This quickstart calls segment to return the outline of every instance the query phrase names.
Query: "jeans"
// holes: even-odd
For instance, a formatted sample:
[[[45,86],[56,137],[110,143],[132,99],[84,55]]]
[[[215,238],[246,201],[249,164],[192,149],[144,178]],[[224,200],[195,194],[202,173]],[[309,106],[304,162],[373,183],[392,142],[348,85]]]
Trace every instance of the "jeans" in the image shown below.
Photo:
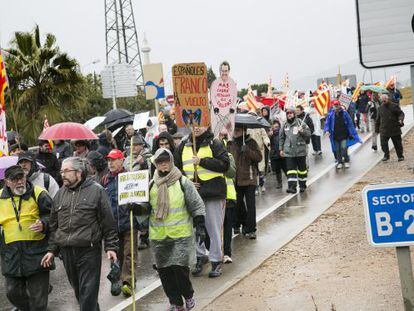
[[[313,135],[312,133],[311,138],[312,145],[314,152],[322,151],[321,150],[321,136],[317,135]]]
[[[61,254],[65,269],[70,283],[75,293],[76,298],[80,306],[80,311],[99,311],[98,298],[100,280],[102,256],[101,251],[101,246],[96,245],[91,247],[65,247],[61,248]]]
[[[17,308],[22,311],[46,311],[48,302],[49,278],[49,270],[44,272],[39,272],[27,277],[6,277],[6,295],[10,302]]]
[[[256,186],[252,185],[246,186],[236,186],[237,198],[237,202],[235,227],[239,228],[242,224],[244,233],[251,233],[256,231],[256,203],[255,190]]]
[[[235,201],[231,200],[227,200],[226,205],[223,234],[224,251],[224,255],[231,257],[231,250],[232,234],[236,205]]]
[[[390,156],[388,143],[389,139],[391,139],[395,148],[398,158],[404,157],[403,156],[403,148],[401,135],[394,136],[390,137],[381,135],[380,137],[381,143],[381,147],[384,153],[384,157],[390,158],[388,157]]]
[[[169,300],[170,304],[178,306],[183,306],[183,302],[182,297],[189,299],[193,297],[194,291],[189,276],[189,267],[181,266],[177,265],[173,265],[168,267],[162,268],[158,268],[158,272],[164,291],[167,296]]]
[[[348,148],[347,145],[347,139],[344,139],[340,141],[334,140],[334,144],[336,152],[336,160],[338,164],[342,164],[345,162],[349,162]]]

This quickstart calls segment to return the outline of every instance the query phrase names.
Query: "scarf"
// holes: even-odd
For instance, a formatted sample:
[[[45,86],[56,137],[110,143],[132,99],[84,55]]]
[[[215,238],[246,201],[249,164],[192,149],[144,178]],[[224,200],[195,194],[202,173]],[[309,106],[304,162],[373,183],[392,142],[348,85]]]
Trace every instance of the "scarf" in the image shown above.
[[[155,171],[154,177],[153,179],[158,189],[157,205],[157,209],[155,212],[155,216],[157,220],[163,220],[168,216],[170,207],[170,202],[169,198],[168,187],[172,186],[175,182],[181,178],[182,174],[180,170],[177,167],[173,166],[170,172],[165,176],[161,177],[158,171]]]

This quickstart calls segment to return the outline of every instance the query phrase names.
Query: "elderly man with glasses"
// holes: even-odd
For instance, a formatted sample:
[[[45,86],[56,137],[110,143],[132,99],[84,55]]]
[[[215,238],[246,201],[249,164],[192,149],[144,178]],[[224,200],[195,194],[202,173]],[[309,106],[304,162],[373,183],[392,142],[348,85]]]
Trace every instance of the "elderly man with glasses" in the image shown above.
[[[81,311],[94,311],[99,310],[98,297],[101,269],[101,255],[102,239],[104,243],[104,248],[109,260],[117,260],[118,238],[115,228],[115,223],[110,208],[108,197],[103,187],[87,177],[87,160],[77,157],[72,157],[63,160],[61,172],[63,185],[54,198],[54,205],[50,217],[50,228],[51,236],[49,242],[49,251],[42,260],[42,265],[48,268],[54,257],[60,253],[69,281],[75,292],[75,296],[79,303]]]

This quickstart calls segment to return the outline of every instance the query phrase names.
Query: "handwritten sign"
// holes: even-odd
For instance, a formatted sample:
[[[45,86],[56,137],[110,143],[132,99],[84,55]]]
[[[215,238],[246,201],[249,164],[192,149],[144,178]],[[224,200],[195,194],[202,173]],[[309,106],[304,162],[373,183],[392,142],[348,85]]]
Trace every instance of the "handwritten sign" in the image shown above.
[[[118,175],[118,204],[123,205],[133,203],[137,203],[148,202],[149,198],[149,174],[148,170],[141,170],[143,171],[130,172],[122,173]]]
[[[205,126],[210,126],[210,117],[208,103],[207,69],[205,63],[182,63],[173,66],[172,71],[174,95],[174,99],[176,107],[176,123],[178,127]]]
[[[346,110],[348,108],[350,103],[352,100],[352,96],[342,93],[341,93],[338,100],[339,100],[340,103],[344,106],[345,106]]]
[[[226,82],[220,78],[216,79],[211,86],[211,102],[212,106],[211,113],[211,118],[212,130],[216,138],[219,136],[220,132],[225,131],[227,134],[230,140],[233,136],[235,121],[236,108],[237,96],[237,87],[235,82],[229,77]]]

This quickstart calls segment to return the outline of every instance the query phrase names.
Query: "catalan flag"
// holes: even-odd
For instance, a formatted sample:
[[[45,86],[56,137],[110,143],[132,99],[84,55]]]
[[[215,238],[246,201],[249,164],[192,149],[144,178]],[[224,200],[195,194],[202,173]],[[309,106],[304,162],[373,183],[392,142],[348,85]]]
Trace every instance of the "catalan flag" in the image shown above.
[[[8,156],[8,147],[6,129],[7,131],[6,124],[6,115],[5,108],[6,110],[5,101],[5,91],[8,86],[7,74],[4,61],[1,52],[0,48],[0,156]]]
[[[317,96],[315,97],[314,98],[314,106],[315,108],[321,116],[325,116],[328,112],[330,108],[330,91],[328,90],[324,90],[326,91],[319,92]]]
[[[254,94],[252,89],[250,85],[248,88],[248,91],[246,99],[247,104],[251,112],[252,111],[256,111],[256,110],[261,108],[263,105],[256,100],[255,94]]]
[[[8,82],[6,70],[1,51],[1,48],[0,50],[0,102],[2,110],[5,110],[5,91],[8,85]]]
[[[363,83],[361,82],[360,81],[357,85],[357,86],[353,93],[352,97],[352,101],[355,102],[356,102],[357,98],[358,99],[361,89],[361,87]]]

